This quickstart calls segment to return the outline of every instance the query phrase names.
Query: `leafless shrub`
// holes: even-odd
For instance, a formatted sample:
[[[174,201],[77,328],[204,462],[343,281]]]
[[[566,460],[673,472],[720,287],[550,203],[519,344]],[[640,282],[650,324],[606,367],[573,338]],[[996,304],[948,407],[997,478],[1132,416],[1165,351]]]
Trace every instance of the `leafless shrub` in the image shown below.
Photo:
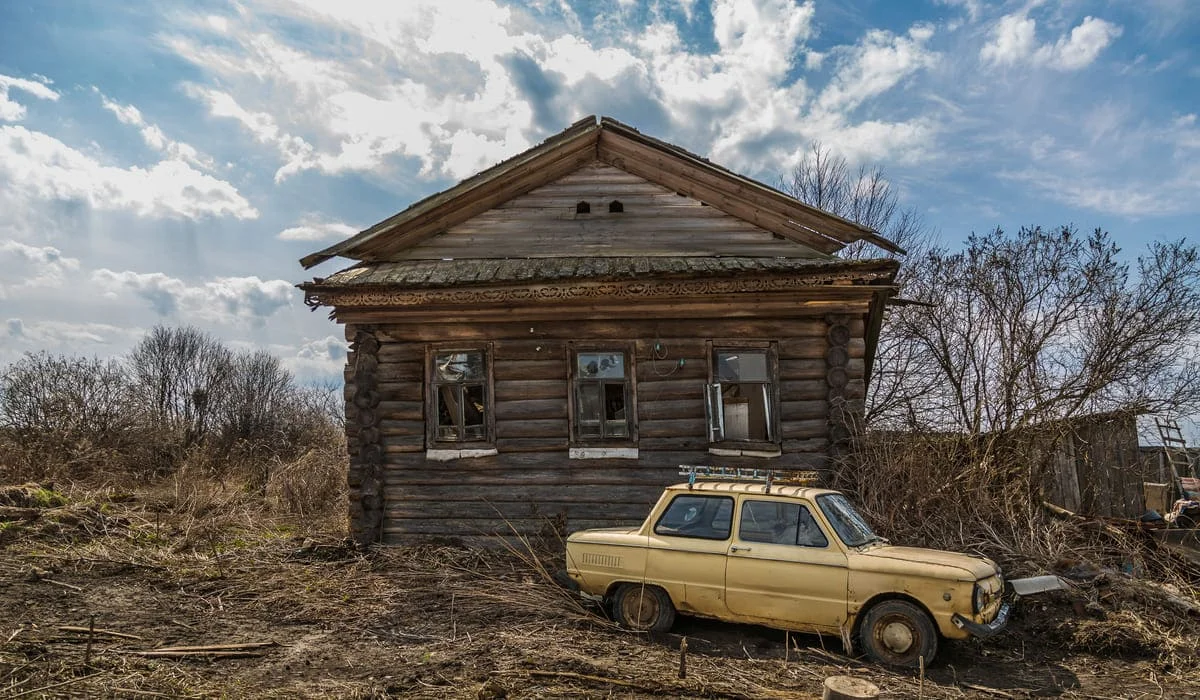
[[[44,352],[26,355],[0,373],[0,429],[4,435],[2,460],[12,472],[30,477],[80,475],[109,463],[133,442],[139,414],[129,397],[129,385],[119,363],[94,359],[59,357]]]
[[[52,356],[46,353],[31,355],[0,371],[0,465],[6,481],[50,478],[85,479],[95,483],[129,483],[149,477],[170,477],[169,497],[162,499],[164,508],[200,520],[212,512],[237,513],[269,504],[279,512],[313,517],[327,511],[343,516],[345,445],[338,388],[298,386],[276,358],[263,351],[232,353],[215,339],[195,329],[154,328],[123,362]]]

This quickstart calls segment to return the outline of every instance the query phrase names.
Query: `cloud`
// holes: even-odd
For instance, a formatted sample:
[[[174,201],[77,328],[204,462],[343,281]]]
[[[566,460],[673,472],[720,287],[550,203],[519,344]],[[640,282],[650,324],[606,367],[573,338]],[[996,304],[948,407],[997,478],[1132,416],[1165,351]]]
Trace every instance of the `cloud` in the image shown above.
[[[960,7],[966,12],[969,19],[972,22],[976,21],[982,13],[983,9],[983,5],[982,0],[935,0],[936,4],[952,7]]]
[[[679,24],[687,14],[657,6],[648,13],[603,10],[586,34],[571,9],[548,3],[505,8],[493,0],[464,0],[453,5],[435,0],[369,4],[324,0],[298,0],[286,4],[251,0],[254,11],[232,13],[215,23],[207,15],[192,22],[189,30],[159,37],[166,48],[196,66],[202,75],[185,86],[185,93],[205,106],[211,117],[234,120],[249,137],[278,154],[277,181],[305,171],[333,174],[364,172],[385,178],[395,171],[413,172],[425,179],[460,179],[522,150],[587,113],[604,113],[629,121],[651,133],[673,133],[677,142],[743,172],[789,161],[810,138],[856,133],[884,135],[859,151],[876,155],[896,148],[911,159],[926,151],[937,131],[935,119],[864,118],[854,113],[937,61],[927,46],[933,28],[920,24],[900,34],[877,30],[854,45],[815,53],[807,43],[815,36],[815,3],[790,0],[712,0],[710,37],[681,37]],[[838,57],[837,81],[824,91],[824,104],[815,104],[803,70],[819,70],[825,54]],[[278,29],[277,16],[323,40],[304,42]]]
[[[110,297],[117,297],[124,293],[130,293],[148,303],[157,314],[164,317],[173,317],[184,321],[195,319],[230,325],[262,326],[269,317],[290,306],[297,293],[292,284],[284,280],[261,280],[257,276],[239,277],[222,277],[194,286],[160,272],[140,273],[129,271],[116,272],[108,269],[99,269],[92,274],[92,278]]]
[[[0,299],[4,298],[9,291],[27,287],[45,287],[60,286],[65,280],[68,273],[78,270],[81,262],[77,259],[63,256],[57,248],[48,246],[40,247],[27,245],[13,240],[0,240],[0,269],[5,270],[4,279],[0,279]]]
[[[980,51],[980,57],[985,63],[1001,66],[1031,65],[1038,66],[1043,65],[1059,71],[1075,71],[1086,67],[1096,60],[1100,53],[1123,33],[1121,26],[1088,15],[1068,34],[1061,36],[1052,44],[1038,44],[1036,37],[1036,21],[1021,12],[1003,16],[996,24],[991,41],[985,44]]]
[[[1088,16],[1065,37],[1060,38],[1053,47],[1043,47],[1046,62],[1056,69],[1066,71],[1078,70],[1091,64],[1107,46],[1122,34],[1122,27],[1094,17]]]
[[[1024,183],[1041,196],[1075,207],[1131,219],[1174,215],[1197,211],[1195,192],[1200,186],[1200,136],[1196,115],[1188,114],[1161,120],[1148,120],[1139,113],[1105,104],[1072,119],[1072,131],[1055,138],[1043,136],[1030,143],[1027,166],[1001,170],[1000,177],[1011,181]],[[1150,158],[1157,166],[1147,171],[1128,167],[1140,157]]]
[[[1178,197],[1178,182],[1163,182],[1149,183],[1136,181],[1114,184],[1106,178],[1083,174],[1046,172],[1033,169],[1002,172],[1000,177],[1029,184],[1050,198],[1072,206],[1134,219],[1149,216],[1159,216],[1180,213],[1189,209],[1192,203]]]
[[[147,122],[136,106],[117,103],[101,93],[102,106],[115,115],[120,122],[138,128],[145,144],[152,149],[166,155],[171,159],[184,161],[201,168],[212,170],[213,166],[212,159],[203,155],[189,144],[169,139],[159,126]]]
[[[347,357],[348,347],[346,342],[341,338],[330,334],[324,338],[303,344],[297,353],[297,357],[307,359],[342,362]]]
[[[106,165],[46,134],[15,125],[0,125],[0,187],[26,198],[47,201],[83,202],[97,210],[126,210],[138,215],[194,219],[211,216],[230,216],[241,219],[257,218],[258,212],[231,184],[201,172],[181,160],[163,160],[148,168]]]
[[[341,382],[345,366],[348,348],[346,341],[339,336],[329,335],[322,338],[302,343],[299,348],[284,346],[279,346],[271,350],[281,357],[283,363],[300,382]]]
[[[288,176],[316,166],[318,162],[313,158],[314,148],[302,138],[283,133],[272,116],[264,112],[252,112],[244,108],[228,93],[190,83],[184,86],[185,93],[207,104],[211,115],[220,118],[229,118],[236,121],[260,143],[268,144],[276,148],[285,162],[275,173],[275,179],[278,183]]]
[[[357,234],[359,229],[338,221],[325,220],[316,215],[311,214],[304,217],[294,225],[281,231],[276,237],[281,240],[304,241],[340,240]]]
[[[881,30],[871,30],[859,44],[845,51],[837,73],[818,98],[821,108],[828,111],[838,111],[856,108],[866,100],[884,93],[894,87],[905,78],[936,63],[937,54],[924,47],[933,34],[933,28],[928,25],[916,25],[906,35],[900,36]]]
[[[55,101],[59,100],[59,94],[43,83],[0,74],[0,121],[6,121],[13,122],[22,120],[26,114],[26,107],[10,99],[9,94],[10,90],[15,88],[39,99]]]
[[[14,317],[5,320],[2,332],[6,341],[0,344],[0,363],[10,363],[19,359],[22,352],[46,350],[58,355],[112,356],[128,350],[144,335],[144,329],[134,326],[119,326],[89,322],[79,323],[51,320],[30,320]]]

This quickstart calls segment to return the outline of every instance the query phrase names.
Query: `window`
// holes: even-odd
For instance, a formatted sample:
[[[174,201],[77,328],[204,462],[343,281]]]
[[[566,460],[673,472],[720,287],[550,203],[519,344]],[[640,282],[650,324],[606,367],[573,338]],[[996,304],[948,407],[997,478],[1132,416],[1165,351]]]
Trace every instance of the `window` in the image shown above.
[[[881,537],[875,534],[865,520],[842,494],[827,494],[818,497],[817,502],[839,537],[847,545],[853,547],[861,546],[877,541],[884,541]]]
[[[630,374],[626,353],[621,351],[595,350],[575,351],[572,365],[574,402],[573,435],[576,442],[620,441],[627,442],[634,438],[630,420],[632,415]]]
[[[773,350],[768,347],[755,348],[713,348],[712,382],[708,385],[708,410],[710,442],[725,442],[778,443],[775,387],[776,365]]]
[[[654,531],[657,535],[662,535],[721,540],[727,539],[730,535],[733,506],[733,499],[726,496],[679,495],[674,498],[656,524]]]
[[[815,547],[828,547],[828,540],[806,506],[801,504],[776,501],[765,501],[747,500],[743,504],[739,526],[739,539],[743,541]]]
[[[486,352],[482,349],[434,351],[431,356],[431,395],[436,423],[432,427],[432,441],[443,443],[485,442],[490,440],[490,402],[489,371]]]

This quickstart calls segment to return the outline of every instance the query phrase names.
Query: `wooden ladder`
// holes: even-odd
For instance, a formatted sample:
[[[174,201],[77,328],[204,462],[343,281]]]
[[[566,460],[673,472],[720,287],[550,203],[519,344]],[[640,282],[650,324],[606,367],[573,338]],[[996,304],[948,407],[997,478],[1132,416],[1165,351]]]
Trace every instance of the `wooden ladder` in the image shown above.
[[[1172,482],[1172,489],[1176,491],[1179,498],[1183,498],[1185,493],[1181,479],[1182,476],[1192,477],[1191,461],[1187,449],[1187,445],[1177,422],[1172,419],[1160,418],[1156,416],[1155,422],[1171,472]]]

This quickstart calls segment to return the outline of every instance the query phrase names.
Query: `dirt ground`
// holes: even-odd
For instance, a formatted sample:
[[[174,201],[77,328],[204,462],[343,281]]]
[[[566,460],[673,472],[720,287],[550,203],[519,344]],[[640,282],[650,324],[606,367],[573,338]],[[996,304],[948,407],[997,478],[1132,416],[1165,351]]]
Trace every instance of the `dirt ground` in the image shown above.
[[[548,575],[556,544],[532,543],[547,552],[539,558],[526,551],[488,552],[448,546],[358,552],[343,543],[334,525],[266,520],[232,501],[190,509],[185,517],[155,494],[94,493],[62,499],[45,490],[9,488],[0,505],[0,698],[74,697],[271,698],[500,698],[627,697],[818,698],[827,675],[853,675],[877,683],[884,697],[971,698],[1153,698],[1200,697],[1200,656],[1195,649],[1200,623],[1186,612],[1193,599],[1120,577],[1074,592],[1021,601],[1007,634],[988,643],[949,642],[925,674],[899,674],[844,656],[838,640],[683,618],[669,635],[649,636],[624,632],[559,588]],[[681,641],[687,638],[686,678],[680,678]],[[207,646],[154,656],[145,651]]]

